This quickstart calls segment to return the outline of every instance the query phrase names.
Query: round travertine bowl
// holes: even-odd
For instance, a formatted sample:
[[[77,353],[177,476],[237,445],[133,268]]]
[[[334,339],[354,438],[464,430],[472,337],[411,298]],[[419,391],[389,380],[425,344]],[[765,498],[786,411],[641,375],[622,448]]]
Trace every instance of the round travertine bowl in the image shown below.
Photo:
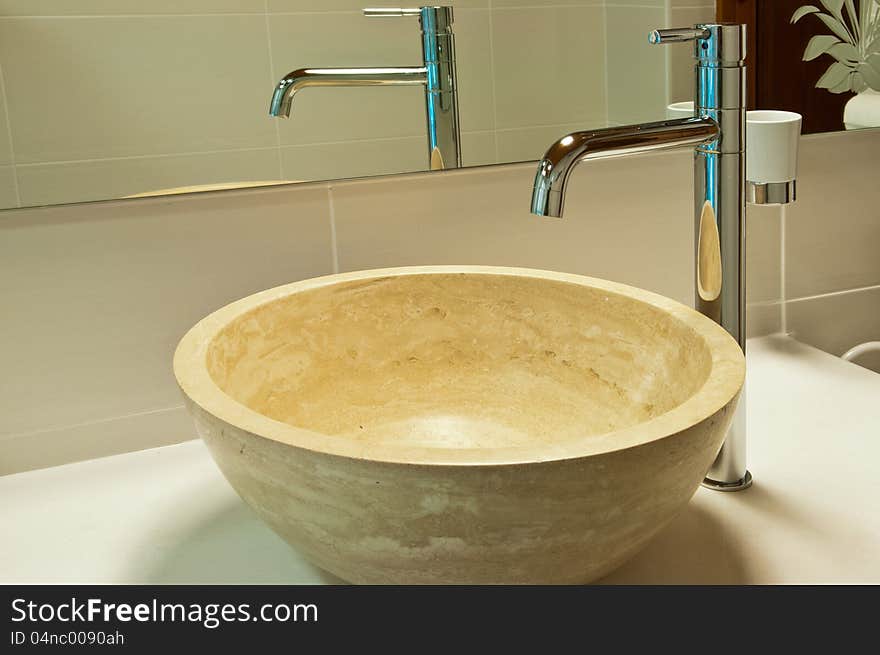
[[[267,523],[311,561],[345,580],[362,583],[574,583],[591,581],[611,571],[645,545],[689,501],[721,446],[744,379],[744,356],[734,340],[717,324],[677,302],[631,287],[579,276],[525,269],[459,266],[388,269],[315,278],[265,291],[226,306],[201,321],[181,340],[174,358],[175,373],[201,435],[228,481]]]

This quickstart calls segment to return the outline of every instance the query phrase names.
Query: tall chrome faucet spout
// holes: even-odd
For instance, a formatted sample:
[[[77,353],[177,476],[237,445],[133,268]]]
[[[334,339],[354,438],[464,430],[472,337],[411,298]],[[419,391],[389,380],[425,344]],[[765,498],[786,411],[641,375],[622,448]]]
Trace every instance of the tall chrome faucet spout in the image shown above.
[[[692,28],[657,30],[648,36],[651,43],[693,42],[696,80],[695,115],[691,118],[572,133],[561,138],[548,149],[537,170],[530,209],[535,214],[558,217],[562,216],[567,180],[574,167],[582,160],[685,146],[694,146],[695,308],[720,324],[745,348],[745,260],[744,256],[746,88],[745,71],[745,26],[729,24],[700,24]],[[721,491],[733,491],[749,488],[752,478],[746,467],[746,435],[743,397],[726,440],[705,479],[704,486]]]
[[[697,146],[708,143],[718,138],[720,131],[716,121],[707,117],[699,118],[698,117],[571,133],[561,138],[550,146],[540,163],[536,174],[532,196],[531,210],[535,215],[562,217],[567,180],[577,163],[590,159],[618,156],[655,150]]]

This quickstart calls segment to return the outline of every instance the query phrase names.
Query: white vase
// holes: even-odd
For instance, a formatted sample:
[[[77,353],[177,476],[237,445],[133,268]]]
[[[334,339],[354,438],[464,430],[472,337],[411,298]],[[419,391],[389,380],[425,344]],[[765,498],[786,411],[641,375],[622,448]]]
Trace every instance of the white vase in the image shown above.
[[[874,127],[880,127],[880,92],[872,89],[867,89],[850,99],[847,103],[844,110],[844,123],[847,130]]]

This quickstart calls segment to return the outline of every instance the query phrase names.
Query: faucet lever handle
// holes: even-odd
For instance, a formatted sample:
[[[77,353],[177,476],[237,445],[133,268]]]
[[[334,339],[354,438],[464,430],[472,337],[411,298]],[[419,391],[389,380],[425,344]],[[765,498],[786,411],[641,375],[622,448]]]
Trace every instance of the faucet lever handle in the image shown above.
[[[395,17],[418,16],[421,14],[421,8],[410,8],[391,7],[387,8],[364,8],[363,11],[364,16],[369,17]]]
[[[659,29],[652,31],[649,35],[649,42],[652,44],[659,44],[691,41],[710,38],[711,34],[710,30],[703,28],[674,28],[670,29]]]

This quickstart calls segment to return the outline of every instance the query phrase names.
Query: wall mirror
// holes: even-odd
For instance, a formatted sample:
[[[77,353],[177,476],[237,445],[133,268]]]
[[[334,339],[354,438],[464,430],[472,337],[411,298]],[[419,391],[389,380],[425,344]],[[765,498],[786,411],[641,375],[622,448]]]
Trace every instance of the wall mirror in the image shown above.
[[[290,119],[272,119],[267,115],[272,89],[289,70],[305,67],[415,66],[423,60],[418,18],[366,18],[362,8],[383,3],[371,0],[0,0],[0,208],[25,207],[279,182],[333,179],[423,170],[428,167],[424,91],[414,86],[306,89],[297,95]],[[442,0],[454,9],[462,163],[469,166],[537,159],[551,140],[570,130],[663,119],[667,104],[692,98],[691,50],[686,46],[661,49],[647,44],[650,29],[715,20],[715,16],[749,23],[753,33],[753,104],[805,112],[807,131],[843,129],[843,107],[854,98],[869,106],[880,88],[880,5],[877,0],[802,0],[717,0],[658,0]]]

